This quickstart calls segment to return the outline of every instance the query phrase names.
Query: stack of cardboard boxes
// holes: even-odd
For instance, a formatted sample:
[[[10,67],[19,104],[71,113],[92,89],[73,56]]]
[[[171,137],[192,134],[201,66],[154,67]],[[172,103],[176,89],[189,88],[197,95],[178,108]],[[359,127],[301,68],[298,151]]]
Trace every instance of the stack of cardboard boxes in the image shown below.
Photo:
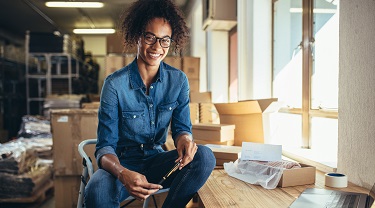
[[[97,109],[64,109],[60,110],[51,110],[51,126],[53,138],[53,157],[54,163],[53,167],[55,192],[55,208],[77,207],[78,196],[80,184],[80,178],[83,168],[82,159],[78,152],[78,144],[83,140],[96,138],[96,131],[98,123]],[[84,149],[91,158],[94,165],[96,168],[96,161],[93,155],[95,150],[94,144]]]

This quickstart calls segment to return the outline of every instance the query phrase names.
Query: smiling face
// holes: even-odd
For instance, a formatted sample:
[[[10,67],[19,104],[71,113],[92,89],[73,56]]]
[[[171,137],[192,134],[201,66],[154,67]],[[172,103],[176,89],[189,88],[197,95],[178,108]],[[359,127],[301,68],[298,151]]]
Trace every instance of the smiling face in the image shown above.
[[[145,37],[143,33],[139,39],[137,47],[138,47],[137,62],[139,67],[143,66],[147,68],[152,67],[158,68],[160,64],[160,61],[162,61],[168,53],[169,48],[163,48],[160,44],[161,40],[159,38],[172,37],[172,30],[170,24],[162,18],[153,18],[146,27],[144,33],[152,36],[153,34],[157,39],[154,44],[150,45],[145,42]]]

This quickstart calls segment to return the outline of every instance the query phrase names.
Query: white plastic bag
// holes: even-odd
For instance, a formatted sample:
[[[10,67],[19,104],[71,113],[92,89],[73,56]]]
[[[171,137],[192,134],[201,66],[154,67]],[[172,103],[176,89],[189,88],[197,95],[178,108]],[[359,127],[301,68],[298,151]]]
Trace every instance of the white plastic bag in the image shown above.
[[[251,184],[260,185],[264,188],[268,189],[272,189],[276,188],[283,173],[283,166],[278,167],[274,167],[252,161],[242,161],[239,159],[234,162],[224,163],[224,168],[228,175]]]

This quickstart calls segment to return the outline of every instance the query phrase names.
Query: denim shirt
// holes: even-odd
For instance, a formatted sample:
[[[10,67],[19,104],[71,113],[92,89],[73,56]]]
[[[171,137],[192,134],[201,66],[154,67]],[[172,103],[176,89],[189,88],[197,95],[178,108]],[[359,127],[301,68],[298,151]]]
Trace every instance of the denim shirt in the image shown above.
[[[161,62],[159,68],[155,82],[149,87],[149,95],[146,94],[146,87],[141,78],[138,68],[136,58],[132,63],[119,70],[114,72],[105,79],[102,89],[98,116],[99,120],[97,132],[96,159],[99,161],[104,154],[108,154],[119,155],[123,148],[143,145],[161,145],[165,143],[168,131],[169,125],[171,123],[172,138],[175,140],[180,134],[191,134],[192,127],[190,118],[189,97],[189,85],[187,77],[182,71]]]

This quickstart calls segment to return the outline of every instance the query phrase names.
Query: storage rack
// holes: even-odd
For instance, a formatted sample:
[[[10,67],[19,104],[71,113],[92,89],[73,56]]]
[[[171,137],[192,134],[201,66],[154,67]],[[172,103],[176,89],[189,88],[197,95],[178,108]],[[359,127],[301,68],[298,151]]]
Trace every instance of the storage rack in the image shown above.
[[[65,52],[57,53],[59,52],[30,52],[30,34],[31,33],[27,32],[25,42],[25,65],[26,71],[25,75],[26,79],[26,94],[27,110],[27,114],[31,114],[31,104],[35,102],[38,103],[38,114],[42,115],[43,108],[43,104],[46,99],[46,96],[53,94],[52,80],[57,79],[63,79],[67,80],[68,84],[68,89],[67,93],[72,95],[72,78],[79,78],[80,65],[83,65],[82,61],[81,61],[73,54]],[[31,92],[31,87],[36,87],[30,82],[37,82],[36,91]]]
[[[22,117],[26,113],[25,90],[25,79],[24,72],[25,66],[24,64],[14,60],[10,60],[6,58],[1,56],[0,59],[0,78],[1,76],[0,85],[0,114],[3,118],[0,118],[0,132],[4,130],[7,131],[8,135],[6,138],[1,132],[2,141],[6,141],[10,138],[16,136],[20,126],[20,122]]]

